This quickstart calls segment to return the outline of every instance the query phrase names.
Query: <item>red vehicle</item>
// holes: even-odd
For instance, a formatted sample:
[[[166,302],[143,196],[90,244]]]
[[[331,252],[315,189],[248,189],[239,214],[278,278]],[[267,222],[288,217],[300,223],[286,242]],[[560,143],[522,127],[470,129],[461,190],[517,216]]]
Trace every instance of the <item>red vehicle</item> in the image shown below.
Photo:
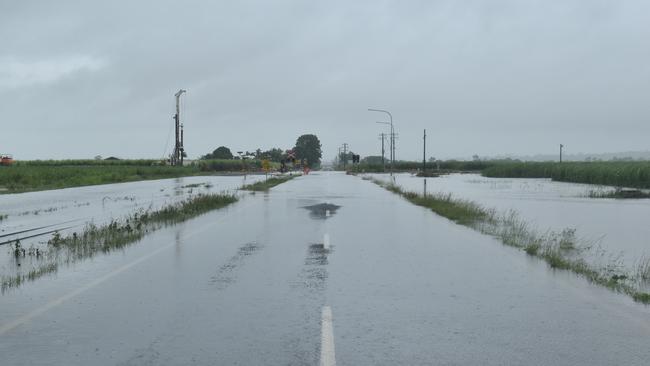
[[[0,165],[5,166],[7,166],[12,165],[13,161],[13,159],[12,155],[4,154],[0,154]]]

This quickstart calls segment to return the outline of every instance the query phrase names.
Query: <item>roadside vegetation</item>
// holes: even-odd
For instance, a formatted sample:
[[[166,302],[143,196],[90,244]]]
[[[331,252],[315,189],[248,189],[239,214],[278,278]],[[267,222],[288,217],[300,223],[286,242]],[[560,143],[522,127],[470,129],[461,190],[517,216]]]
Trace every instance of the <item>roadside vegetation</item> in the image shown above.
[[[56,231],[48,241],[45,248],[37,247],[24,248],[19,240],[12,244],[12,250],[19,269],[15,275],[3,276],[0,280],[0,288],[3,292],[10,288],[18,286],[27,281],[31,281],[58,270],[59,265],[73,263],[80,260],[91,257],[99,253],[106,253],[123,248],[136,242],[143,238],[146,234],[166,226],[182,222],[216,209],[224,207],[237,201],[237,196],[230,194],[199,194],[180,202],[168,205],[158,210],[141,210],[122,219],[114,220],[107,224],[98,226],[92,223],[87,224],[83,230],[64,236]]]
[[[633,273],[627,273],[616,259],[607,259],[605,252],[599,249],[596,242],[578,238],[575,229],[566,229],[559,232],[539,232],[522,219],[513,211],[501,214],[470,201],[454,198],[449,194],[432,194],[424,195],[402,190],[401,187],[372,178],[363,178],[373,182],[417,205],[427,208],[438,214],[455,222],[496,238],[504,244],[521,250],[544,261],[553,269],[569,270],[597,284],[630,296],[636,301],[650,304],[650,293],[646,292],[650,279],[650,259],[641,259]],[[585,259],[589,254],[601,259],[598,265],[592,264]]]
[[[230,172],[261,172],[261,162],[256,160],[249,161],[235,160],[211,160],[201,161],[196,164],[184,166],[167,166],[153,160],[64,160],[60,161],[20,161],[11,166],[0,168],[0,193],[15,193],[83,186],[137,181],[202,175],[219,174]]]
[[[260,181],[250,184],[245,185],[241,187],[242,190],[255,191],[267,191],[271,188],[278,185],[288,181],[296,177],[298,175],[287,175],[289,176],[272,177],[265,180]]]

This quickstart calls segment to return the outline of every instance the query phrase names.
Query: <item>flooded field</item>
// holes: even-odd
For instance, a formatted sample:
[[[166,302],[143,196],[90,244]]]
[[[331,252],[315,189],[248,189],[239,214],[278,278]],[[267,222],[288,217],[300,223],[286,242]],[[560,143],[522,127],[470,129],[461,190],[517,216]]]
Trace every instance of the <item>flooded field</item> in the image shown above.
[[[558,232],[568,228],[575,229],[577,236],[594,245],[590,260],[616,262],[633,271],[641,260],[650,254],[650,228],[646,223],[646,218],[650,216],[650,199],[617,199],[589,198],[588,193],[593,190],[605,191],[611,188],[582,184],[555,182],[548,179],[530,179],[486,178],[476,174],[454,174],[433,178],[421,178],[408,174],[394,174],[394,183],[406,190],[421,193],[452,193],[454,197],[474,201],[488,208],[493,208],[503,213],[513,209],[525,220],[541,232],[550,230]],[[367,174],[382,181],[391,181],[389,174]]]
[[[79,233],[91,223],[98,227],[117,219],[121,219],[136,212],[153,211],[172,204],[178,203],[200,194],[215,193],[231,193],[245,184],[253,183],[264,179],[264,175],[249,175],[245,176],[200,176],[93,186],[16,194],[0,195],[0,209],[4,219],[0,221],[0,278],[13,275],[19,271],[33,271],[35,276],[40,271],[53,270],[43,265],[42,254],[47,250],[47,241],[57,236],[63,236],[73,233]],[[20,248],[31,254],[18,262],[15,258],[15,243],[19,239]]]

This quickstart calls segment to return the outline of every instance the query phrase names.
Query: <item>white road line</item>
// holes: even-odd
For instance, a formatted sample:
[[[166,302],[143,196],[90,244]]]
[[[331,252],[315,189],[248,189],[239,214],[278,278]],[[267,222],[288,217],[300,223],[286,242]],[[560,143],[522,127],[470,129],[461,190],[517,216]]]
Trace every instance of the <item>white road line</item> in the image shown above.
[[[114,270],[60,297],[50,301],[44,305],[6,324],[0,326],[0,336],[8,332],[57,306],[86,291],[99,285],[104,282],[149,259],[166,249],[176,244],[174,241],[158,248],[152,252]],[[199,229],[185,236],[184,239],[188,239],[210,228],[210,225],[206,225],[201,229]]]
[[[323,243],[323,247],[325,250],[329,250],[330,248],[330,238],[328,233],[324,234]]]
[[[330,306],[324,306],[322,310],[322,318],[321,323],[322,327],[321,340],[321,349],[320,366],[336,366],[333,330],[332,312]]]

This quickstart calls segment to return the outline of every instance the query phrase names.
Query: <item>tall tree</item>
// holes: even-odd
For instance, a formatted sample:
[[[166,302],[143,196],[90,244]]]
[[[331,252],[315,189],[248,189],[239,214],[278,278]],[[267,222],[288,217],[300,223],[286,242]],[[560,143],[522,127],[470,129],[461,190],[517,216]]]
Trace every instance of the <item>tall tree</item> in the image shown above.
[[[307,160],[307,164],[312,168],[316,168],[320,165],[321,157],[322,157],[321,144],[317,136],[312,134],[304,134],[297,139],[296,144],[294,150],[296,154],[296,158],[300,160],[305,159]]]
[[[229,148],[228,148],[224,146],[220,146],[211,153],[204,156],[203,159],[233,159],[233,156]]]

